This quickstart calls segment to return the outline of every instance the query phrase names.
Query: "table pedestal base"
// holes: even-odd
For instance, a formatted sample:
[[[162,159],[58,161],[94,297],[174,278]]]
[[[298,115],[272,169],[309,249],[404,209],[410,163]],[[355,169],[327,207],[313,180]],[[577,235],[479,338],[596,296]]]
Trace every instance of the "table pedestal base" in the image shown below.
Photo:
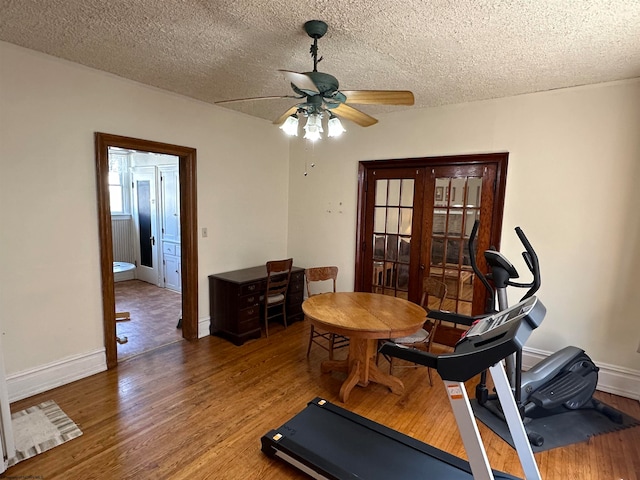
[[[382,384],[388,387],[395,394],[401,395],[404,391],[404,386],[401,380],[378,369],[375,360],[377,349],[377,339],[350,338],[348,359],[344,360],[330,360],[322,362],[321,367],[322,373],[328,373],[332,371],[340,371],[349,373],[346,379],[341,386],[339,397],[342,402],[347,402],[352,389],[357,385],[365,387],[371,382]]]

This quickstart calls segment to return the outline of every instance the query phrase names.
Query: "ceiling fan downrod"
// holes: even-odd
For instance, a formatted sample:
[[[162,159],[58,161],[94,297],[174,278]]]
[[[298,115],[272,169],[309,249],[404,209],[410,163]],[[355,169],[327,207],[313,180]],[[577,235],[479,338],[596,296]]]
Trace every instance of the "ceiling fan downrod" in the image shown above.
[[[317,65],[324,57],[317,58],[318,50],[317,42],[319,38],[322,38],[326,32],[328,27],[326,23],[320,20],[311,20],[304,23],[304,28],[308,36],[314,39],[314,43],[311,45],[310,52],[313,58],[314,62],[314,66],[313,71],[317,73]]]

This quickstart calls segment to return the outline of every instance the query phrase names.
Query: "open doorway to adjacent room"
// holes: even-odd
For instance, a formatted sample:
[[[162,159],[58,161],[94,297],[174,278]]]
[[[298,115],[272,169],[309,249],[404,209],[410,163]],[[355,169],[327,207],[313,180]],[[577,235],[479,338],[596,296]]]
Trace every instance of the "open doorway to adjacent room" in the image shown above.
[[[109,147],[109,185],[114,267],[116,314],[116,335],[118,358],[122,360],[170,343],[182,340],[181,329],[181,265],[180,204],[178,156],[124,149],[119,147]]]
[[[191,148],[100,133],[96,133],[96,156],[98,187],[98,203],[102,281],[105,346],[108,368],[114,368],[118,361],[181,339],[198,339],[197,295],[196,152]]]

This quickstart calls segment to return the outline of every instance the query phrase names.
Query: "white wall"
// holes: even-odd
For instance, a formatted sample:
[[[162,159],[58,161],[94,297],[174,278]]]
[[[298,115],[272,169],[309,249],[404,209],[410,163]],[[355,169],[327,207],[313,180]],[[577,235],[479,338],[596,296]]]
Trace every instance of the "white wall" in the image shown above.
[[[301,266],[335,264],[340,267],[338,289],[353,290],[354,276],[358,161],[368,160],[508,151],[509,155],[502,249],[523,275],[528,271],[521,258],[522,248],[512,228],[522,226],[540,256],[543,286],[538,294],[548,309],[546,321],[529,342],[529,346],[549,353],[569,344],[582,346],[598,362],[615,366],[640,379],[640,354],[635,352],[640,341],[640,197],[637,192],[640,181],[640,79],[629,81],[574,88],[481,102],[428,109],[407,108],[404,112],[377,116],[381,122],[367,129],[348,124],[348,132],[338,139],[323,139],[312,147],[299,139],[291,143],[289,222],[289,252]],[[303,176],[305,162],[316,164]],[[509,301],[520,299],[514,294]]]
[[[94,137],[96,131],[197,148],[198,204],[198,226],[208,228],[208,238],[199,238],[199,318],[209,317],[208,274],[264,263],[266,258],[286,256],[288,181],[288,142],[274,132],[271,123],[153,88],[0,41],[0,273],[0,324],[7,376],[48,367],[58,363],[103,351],[102,303],[100,282]]]

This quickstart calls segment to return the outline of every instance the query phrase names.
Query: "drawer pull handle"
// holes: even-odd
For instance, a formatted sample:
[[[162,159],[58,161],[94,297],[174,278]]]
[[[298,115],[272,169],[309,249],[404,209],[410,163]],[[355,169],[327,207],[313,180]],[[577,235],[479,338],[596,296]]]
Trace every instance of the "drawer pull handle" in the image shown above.
[[[248,290],[252,291],[255,290],[256,286],[254,285],[250,285],[249,287],[248,285]]]
[[[250,315],[254,313],[254,311],[255,310],[251,309],[249,311],[248,309],[248,314]]]
[[[251,296],[253,297],[248,297],[247,302],[249,303],[253,303],[255,299],[255,297]]]

